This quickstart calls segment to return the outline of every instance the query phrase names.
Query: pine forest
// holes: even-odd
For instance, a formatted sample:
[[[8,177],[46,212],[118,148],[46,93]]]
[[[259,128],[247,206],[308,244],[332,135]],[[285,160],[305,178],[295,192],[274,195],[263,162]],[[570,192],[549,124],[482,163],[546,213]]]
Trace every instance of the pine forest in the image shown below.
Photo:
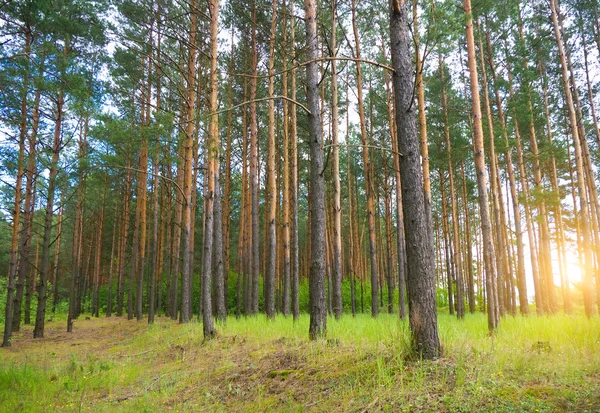
[[[0,323],[4,329],[0,354],[0,411],[175,411],[522,412],[600,411],[600,107],[600,3],[596,0],[329,0],[5,0],[0,2]]]

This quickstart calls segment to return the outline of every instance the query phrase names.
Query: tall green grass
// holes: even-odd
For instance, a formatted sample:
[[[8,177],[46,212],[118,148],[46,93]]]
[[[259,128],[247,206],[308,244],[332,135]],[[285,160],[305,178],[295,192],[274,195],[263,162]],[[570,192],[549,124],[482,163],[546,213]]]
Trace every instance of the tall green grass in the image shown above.
[[[488,335],[486,314],[467,314],[464,321],[440,312],[439,329],[445,357],[436,361],[422,361],[411,356],[409,322],[399,320],[397,315],[381,314],[378,320],[363,314],[353,317],[347,314],[339,320],[327,319],[327,338],[314,342],[308,340],[309,315],[303,313],[298,321],[279,315],[271,321],[262,315],[241,318],[229,317],[225,324],[217,324],[218,338],[204,342],[201,323],[196,321],[183,325],[161,317],[151,326],[133,321],[97,319],[76,322],[75,332],[65,340],[53,341],[52,335],[42,341],[22,342],[17,339],[11,350],[0,350],[0,411],[63,411],[67,412],[158,411],[287,411],[491,411],[599,411],[600,402],[600,319],[574,315],[503,317],[497,334]],[[48,324],[53,328],[65,328],[55,321]]]

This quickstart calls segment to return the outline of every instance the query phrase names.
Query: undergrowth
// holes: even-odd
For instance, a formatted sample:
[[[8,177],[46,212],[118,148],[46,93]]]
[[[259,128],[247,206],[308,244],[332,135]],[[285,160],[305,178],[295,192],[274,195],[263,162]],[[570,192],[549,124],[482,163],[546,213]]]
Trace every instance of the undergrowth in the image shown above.
[[[225,324],[217,325],[218,338],[207,342],[203,340],[201,323],[182,325],[161,317],[154,325],[114,318],[77,319],[74,333],[65,333],[63,319],[48,322],[46,339],[32,340],[30,325],[15,335],[12,348],[0,350],[0,411],[63,411],[67,412],[158,411],[384,411],[521,412],[600,411],[600,319],[572,315],[505,317],[497,334],[489,337],[484,314],[468,314],[462,322],[446,314],[439,314],[439,325],[444,357],[434,361],[415,360],[411,355],[408,322],[398,320],[397,315],[382,314],[377,321],[366,315],[345,316],[340,320],[328,319],[327,338],[312,343],[307,339],[309,317],[303,314],[297,322],[282,316],[269,320],[262,316],[237,319],[230,317]]]

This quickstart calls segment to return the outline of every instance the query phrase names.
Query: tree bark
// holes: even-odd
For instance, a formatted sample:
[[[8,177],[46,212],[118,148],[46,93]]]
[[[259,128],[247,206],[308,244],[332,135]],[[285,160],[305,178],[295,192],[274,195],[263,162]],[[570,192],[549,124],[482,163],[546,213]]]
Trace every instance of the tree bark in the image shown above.
[[[369,233],[370,256],[371,272],[371,315],[376,318],[379,312],[379,283],[375,226],[375,211],[374,188],[373,176],[371,174],[371,165],[369,161],[369,151],[367,141],[367,134],[362,92],[362,74],[360,64],[358,61],[356,67],[357,97],[360,125],[363,157],[365,190],[367,199],[367,210]],[[361,60],[360,43],[356,18],[356,1],[352,0],[352,23],[355,41],[355,58]]]
[[[2,347],[10,347],[11,344],[13,308],[14,302],[15,280],[17,271],[18,257],[18,246],[21,206],[22,184],[24,171],[25,142],[27,127],[27,98],[29,79],[29,59],[31,40],[31,32],[28,27],[26,32],[25,45],[24,49],[26,66],[21,94],[21,116],[19,128],[19,148],[17,164],[17,174],[16,178],[12,229],[11,234],[11,241],[9,255],[9,267],[7,285],[7,292],[5,312],[5,322]]]
[[[403,0],[390,0],[390,33],[392,65],[395,71],[393,77],[396,124],[399,145],[398,150],[402,155],[400,162],[402,186],[403,210],[407,218],[405,225],[407,268],[407,279],[410,327],[412,332],[412,341],[417,353],[425,359],[433,359],[441,356],[441,348],[437,328],[433,242],[432,235],[428,228],[431,218],[426,216],[427,212],[422,173],[412,93],[412,63],[410,55],[410,36],[407,17],[406,4]]]
[[[272,0],[271,31],[269,45],[268,76],[268,94],[269,98],[268,109],[269,116],[268,133],[267,176],[267,202],[268,206],[267,219],[267,265],[265,277],[265,312],[268,318],[275,318],[275,280],[277,243],[276,220],[276,211],[277,207],[276,196],[277,188],[276,184],[275,161],[275,115],[274,86],[275,80],[274,76],[275,50],[275,42],[277,23],[277,0]]]
[[[58,172],[58,164],[60,152],[62,148],[62,137],[61,133],[62,129],[63,115],[65,97],[64,88],[60,86],[56,103],[54,132],[52,148],[52,155],[48,178],[47,197],[44,225],[44,230],[42,252],[42,260],[37,288],[38,298],[38,304],[36,314],[36,321],[33,333],[34,338],[44,338],[45,317],[47,296],[47,286],[50,267],[50,247],[53,223],[53,216],[56,179]],[[67,41],[63,53],[64,59],[68,56],[70,48]],[[64,79],[64,72],[61,77]]]
[[[194,212],[192,206],[192,192],[195,191],[195,182],[193,179],[193,156],[194,132],[194,115],[196,92],[196,41],[198,26],[198,17],[197,2],[193,1],[190,5],[191,29],[190,29],[187,76],[186,121],[186,127],[184,141],[183,200],[182,228],[183,236],[182,290],[181,311],[180,322],[185,323],[189,322],[191,318],[190,286],[193,266],[190,261],[192,256],[191,252],[192,248],[192,215]]]
[[[319,103],[319,74],[318,63],[314,60],[318,58],[317,41],[317,7],[314,0],[304,0],[305,11],[307,60],[311,63],[306,66],[306,91],[307,105],[310,112],[308,118],[311,166],[310,170],[311,202],[309,206],[312,215],[311,220],[311,263],[309,284],[310,316],[309,336],[311,340],[326,336],[326,330],[327,312],[325,296],[325,213],[325,191],[323,141]]]
[[[488,330],[493,333],[499,325],[499,317],[497,306],[494,300],[494,285],[497,275],[494,263],[495,255],[490,216],[487,190],[488,185],[486,171],[480,101],[479,96],[479,89],[475,50],[471,4],[470,0],[464,0],[464,10],[466,18],[466,32],[472,106],[473,121],[474,125],[473,142],[478,189],[478,194],[483,242],[484,259],[486,275],[486,286],[488,302]]]
[[[214,204],[219,201],[216,196],[219,165],[219,153],[218,116],[215,112],[218,108],[218,74],[217,70],[218,42],[219,0],[211,0],[209,4],[210,22],[210,86],[209,109],[210,116],[207,145],[208,157],[208,185],[205,191],[206,208],[205,213],[204,255],[202,278],[202,309],[203,331],[206,340],[216,337],[216,332],[213,321],[212,314],[211,291],[211,281],[213,238],[213,230],[221,231],[220,222],[214,222]],[[221,317],[223,312],[224,308],[218,309],[217,313]],[[215,247],[220,249],[222,245],[218,244]],[[217,241],[223,241],[218,236]]]

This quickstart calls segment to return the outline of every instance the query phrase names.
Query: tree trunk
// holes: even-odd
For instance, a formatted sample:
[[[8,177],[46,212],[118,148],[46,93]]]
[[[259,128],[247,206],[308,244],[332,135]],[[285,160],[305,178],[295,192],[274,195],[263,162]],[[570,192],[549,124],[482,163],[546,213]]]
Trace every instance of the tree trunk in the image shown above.
[[[492,233],[487,190],[488,185],[486,172],[481,111],[479,96],[478,76],[476,66],[476,60],[471,5],[470,0],[464,0],[464,10],[466,18],[466,32],[470,80],[474,129],[473,140],[473,148],[475,156],[475,163],[477,178],[479,203],[483,241],[484,259],[486,274],[486,285],[488,301],[488,330],[493,333],[499,325],[499,317],[497,304],[494,300],[494,285],[497,275],[494,263],[495,255]]]
[[[291,220],[291,285],[292,314],[295,321],[299,318],[299,266],[298,217],[298,162],[297,139],[297,117],[296,106],[293,104],[290,116],[290,140],[291,146],[290,150],[291,166],[291,180],[290,184],[291,188],[290,200]],[[291,55],[296,56],[295,38],[296,18],[292,17],[290,35]],[[296,101],[296,68],[291,71],[291,96],[292,101]],[[294,2],[290,1],[290,15],[294,16]],[[296,62],[292,61],[291,63],[293,68]]]
[[[102,201],[96,236],[96,245],[94,271],[94,280],[92,306],[92,316],[99,317],[99,288],[101,280],[101,267],[102,245],[102,240],[104,228],[105,212],[105,204],[108,181],[108,175],[105,180],[105,185],[102,198]]]
[[[208,185],[205,191],[206,208],[205,213],[206,218],[204,240],[204,256],[201,287],[202,301],[203,332],[205,339],[213,339],[216,335],[212,315],[211,290],[211,281],[213,238],[213,230],[220,231],[221,227],[219,222],[214,222],[214,204],[219,198],[215,196],[217,189],[217,182],[219,174],[219,157],[218,114],[214,113],[218,110],[218,74],[217,69],[218,47],[218,40],[219,0],[211,0],[209,4],[210,22],[210,87],[209,110],[210,116],[207,142],[208,160]],[[219,311],[224,312],[224,307],[216,310],[220,317]],[[215,247],[220,249],[222,245],[218,244]],[[217,241],[223,241],[218,236]]]
[[[265,278],[265,312],[268,318],[275,318],[275,281],[277,242],[276,223],[276,210],[277,206],[276,197],[277,188],[276,186],[275,163],[275,117],[274,84],[275,42],[277,23],[277,0],[272,0],[271,31],[269,45],[268,76],[268,94],[269,98],[268,107],[269,116],[268,133],[267,176],[267,202],[268,206],[267,219],[267,224],[268,228],[266,236],[267,240],[267,264]]]
[[[310,316],[309,336],[311,340],[326,336],[326,326],[327,312],[325,296],[325,208],[323,139],[321,125],[318,88],[319,84],[319,71],[317,62],[315,61],[318,57],[317,42],[317,26],[316,17],[317,7],[314,0],[305,0],[306,46],[308,63],[306,67],[306,96],[309,113],[308,118],[311,166],[310,170],[311,202],[309,206],[311,213],[311,263],[309,284]]]
[[[82,238],[86,190],[86,177],[83,165],[87,150],[88,119],[86,118],[85,122],[80,131],[79,148],[78,182],[77,195],[77,204],[75,214],[73,237],[72,268],[68,318],[67,323],[67,332],[72,332],[73,324],[73,320],[79,316],[80,302],[81,263],[83,252],[83,242]],[[120,308],[118,306],[117,310],[119,315]],[[125,200],[126,205],[129,203]]]
[[[410,217],[405,223],[406,250],[407,264],[407,280],[410,324],[413,344],[417,353],[423,358],[432,359],[441,356],[441,349],[437,329],[437,319],[435,289],[434,256],[432,235],[428,228],[431,219],[426,216],[427,212],[420,158],[415,115],[413,108],[413,97],[411,92],[413,83],[412,74],[412,63],[410,55],[410,41],[406,5],[403,0],[390,0],[390,33],[392,65],[395,71],[393,78],[396,123],[399,151],[402,155],[400,162],[402,186],[403,209],[405,216]]]
[[[18,257],[18,246],[21,206],[22,184],[24,171],[25,142],[27,127],[27,98],[29,79],[29,59],[31,40],[31,32],[28,27],[26,34],[24,51],[26,65],[21,94],[21,116],[19,128],[19,148],[17,166],[17,174],[16,178],[12,229],[11,234],[11,241],[9,255],[9,267],[7,285],[7,292],[5,312],[5,322],[2,347],[10,347],[11,343],[13,310],[14,300],[15,280],[17,271]]]
[[[194,212],[192,206],[192,192],[195,191],[195,182],[193,179],[193,156],[194,130],[194,115],[196,92],[196,39],[198,27],[198,16],[197,3],[195,0],[190,6],[191,27],[189,41],[187,83],[186,114],[186,127],[184,141],[183,202],[182,229],[183,227],[183,250],[181,302],[181,315],[180,319],[181,323],[186,323],[190,321],[191,313],[190,291],[189,291],[193,265],[190,261],[191,257],[192,243],[192,215]]]
[[[35,194],[37,170],[37,156],[36,147],[40,116],[40,111],[41,89],[37,88],[35,95],[32,118],[32,130],[28,139],[28,149],[29,151],[26,170],[25,198],[23,212],[22,227],[19,239],[18,254],[18,263],[16,277],[16,289],[13,302],[12,332],[20,331],[22,301],[26,277],[29,270],[30,262],[29,258],[33,233],[33,223],[35,207]],[[41,65],[41,71],[43,74],[43,59]]]
[[[462,273],[462,267],[458,215],[458,209],[454,181],[454,170],[452,156],[452,147],[450,137],[450,127],[448,117],[448,108],[445,79],[445,63],[440,54],[440,77],[442,84],[442,107],[444,123],[444,132],[448,161],[448,170],[449,176],[452,222],[452,237],[454,253],[454,265],[456,273],[457,309],[457,315],[459,319],[464,318],[465,313],[464,302],[464,283]]]
[[[367,209],[369,233],[370,256],[371,272],[371,312],[373,317],[377,317],[379,312],[379,299],[377,252],[376,246],[374,185],[373,178],[371,174],[371,166],[369,160],[369,151],[367,141],[367,134],[362,92],[362,74],[360,64],[358,61],[356,67],[357,97],[361,134],[364,172],[365,191],[367,199]],[[352,0],[352,23],[355,41],[355,59],[361,60],[360,43],[356,18],[356,1]]]
[[[115,207],[113,215],[113,225],[110,260],[108,283],[106,317],[112,317],[113,305],[112,303],[113,299],[113,282],[115,254],[115,249],[119,250],[117,249],[121,242],[117,242],[118,214],[119,203],[115,202]],[[117,266],[118,264],[118,258],[117,259]],[[116,255],[118,256],[118,250]]]
[[[339,157],[338,122],[338,94],[336,57],[337,47],[337,23],[336,19],[337,7],[337,0],[331,0],[331,37],[330,46],[333,60],[331,62],[331,133],[333,152],[333,180],[334,184],[333,207],[333,272],[332,276],[333,280],[333,310],[334,314],[337,319],[341,317],[343,309],[341,283],[342,285],[342,253],[341,230],[342,214],[340,196],[341,191],[340,184]]]
[[[45,317],[47,296],[47,286],[50,267],[50,247],[53,223],[54,198],[55,192],[56,179],[58,172],[58,167],[59,155],[62,148],[62,137],[61,133],[63,117],[64,101],[64,90],[62,86],[59,90],[56,104],[54,133],[52,149],[52,157],[49,172],[47,192],[47,198],[45,214],[42,253],[42,260],[37,288],[38,298],[38,303],[36,315],[36,321],[33,333],[34,338],[44,338]],[[63,55],[66,60],[69,52],[69,47],[67,42],[64,49]]]
[[[519,308],[522,315],[528,315],[529,309],[525,271],[523,235],[521,214],[513,164],[510,146],[501,97],[499,91],[498,83],[489,34],[489,31],[486,35],[486,43],[488,54],[488,62],[491,72],[497,111],[498,116],[503,137],[506,144],[506,148],[504,155],[508,176],[509,186],[513,209],[515,225],[515,235],[517,246],[517,285],[519,292]]]

